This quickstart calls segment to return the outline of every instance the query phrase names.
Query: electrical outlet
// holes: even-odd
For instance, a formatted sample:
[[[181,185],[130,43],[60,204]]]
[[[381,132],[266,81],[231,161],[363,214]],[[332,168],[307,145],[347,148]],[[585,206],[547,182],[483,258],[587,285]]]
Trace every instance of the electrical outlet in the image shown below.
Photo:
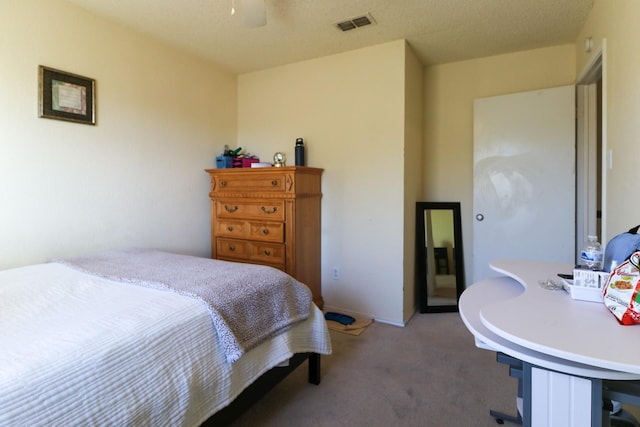
[[[338,280],[340,275],[339,268],[336,266],[334,266],[332,270],[332,280]]]

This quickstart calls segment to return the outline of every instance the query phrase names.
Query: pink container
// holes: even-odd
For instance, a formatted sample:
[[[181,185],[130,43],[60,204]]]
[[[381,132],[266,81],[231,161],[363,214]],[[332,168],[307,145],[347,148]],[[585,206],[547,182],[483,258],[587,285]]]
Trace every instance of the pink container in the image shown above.
[[[252,163],[260,162],[258,158],[251,157],[249,158],[242,158],[242,168],[250,168]]]

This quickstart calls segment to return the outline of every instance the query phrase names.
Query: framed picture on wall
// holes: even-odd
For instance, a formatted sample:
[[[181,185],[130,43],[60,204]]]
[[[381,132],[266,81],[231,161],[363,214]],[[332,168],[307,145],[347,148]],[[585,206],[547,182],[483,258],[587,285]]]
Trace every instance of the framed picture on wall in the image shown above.
[[[93,79],[39,65],[39,117],[76,122],[95,126],[95,80]]]

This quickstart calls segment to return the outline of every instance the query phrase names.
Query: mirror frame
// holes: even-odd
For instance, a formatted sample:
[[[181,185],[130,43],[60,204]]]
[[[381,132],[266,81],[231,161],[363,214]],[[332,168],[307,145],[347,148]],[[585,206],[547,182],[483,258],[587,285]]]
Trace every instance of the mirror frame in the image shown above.
[[[438,312],[454,312],[458,311],[458,304],[460,296],[465,288],[464,265],[462,239],[461,214],[460,202],[416,202],[416,285],[418,288],[418,293],[421,313]],[[456,281],[456,299],[455,304],[443,305],[428,305],[427,278],[426,252],[425,231],[425,210],[451,210],[453,214],[455,271]]]

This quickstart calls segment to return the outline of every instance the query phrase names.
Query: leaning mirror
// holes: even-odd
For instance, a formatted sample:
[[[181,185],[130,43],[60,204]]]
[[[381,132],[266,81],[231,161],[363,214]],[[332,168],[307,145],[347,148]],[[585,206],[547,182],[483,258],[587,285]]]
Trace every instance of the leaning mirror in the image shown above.
[[[434,312],[449,312],[458,310],[458,301],[461,294],[465,290],[460,206],[460,202],[416,202],[416,279],[421,313]]]

